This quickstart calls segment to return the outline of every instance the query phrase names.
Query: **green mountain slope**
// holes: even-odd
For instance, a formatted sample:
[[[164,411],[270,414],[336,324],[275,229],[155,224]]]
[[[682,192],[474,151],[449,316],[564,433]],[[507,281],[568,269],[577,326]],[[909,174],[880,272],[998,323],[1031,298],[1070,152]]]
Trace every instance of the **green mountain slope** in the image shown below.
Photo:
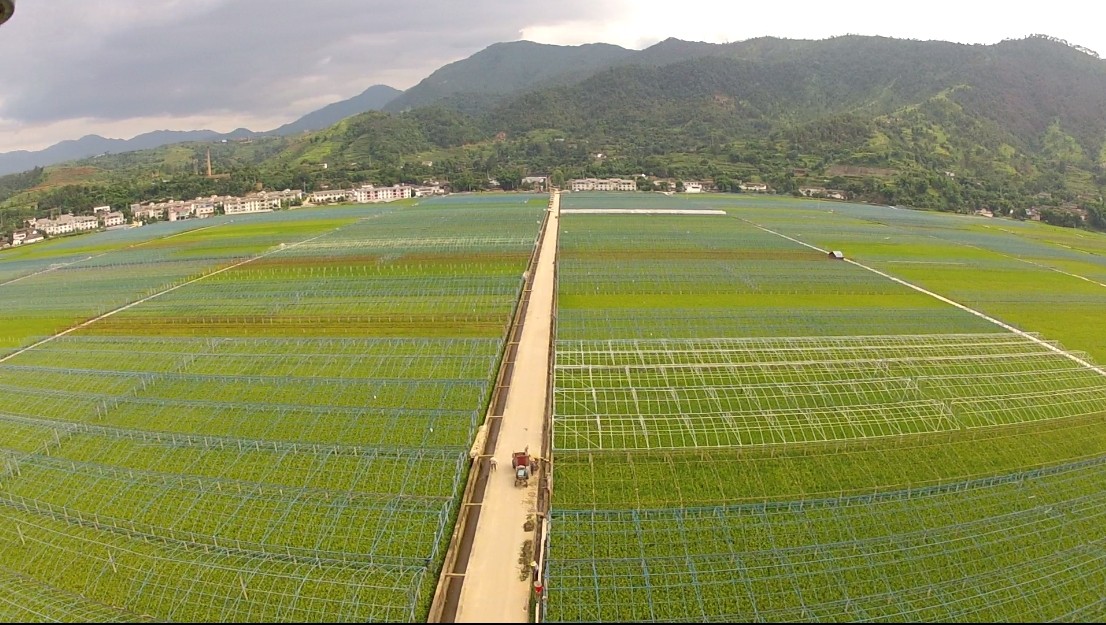
[[[351,98],[325,106],[320,109],[311,112],[292,122],[283,125],[264,134],[289,135],[314,130],[319,130],[330,126],[347,117],[368,111],[381,110],[389,102],[403,92],[386,85],[373,85],[360,94]]]
[[[959,211],[987,208],[1022,215],[1027,209],[1083,210],[1089,224],[1106,224],[1097,217],[1106,187],[1106,63],[1088,52],[1040,35],[988,46],[854,36],[815,41],[764,38],[722,45],[667,40],[638,53],[611,46],[558,47],[518,42],[494,46],[462,62],[445,67],[392,103],[422,93],[437,103],[399,112],[372,112],[351,117],[325,130],[281,139],[216,145],[212,154],[240,185],[283,188],[446,179],[462,189],[481,186],[490,177],[513,181],[521,174],[559,171],[566,176],[650,174],[663,177],[710,178],[726,189],[743,180],[763,181],[784,194],[808,185],[843,189],[856,199]],[[206,144],[195,144],[191,152],[115,157],[80,164],[97,169],[97,184],[111,185],[130,176],[130,187],[109,197],[150,195],[152,184],[132,181],[157,174],[165,181],[187,176]],[[7,185],[8,206],[42,200],[44,182],[27,191],[31,178]],[[555,62],[533,69],[550,54],[578,63],[569,75]],[[152,188],[163,194],[171,183],[160,182]],[[212,187],[191,181],[181,187]],[[47,171],[46,183],[60,177]]]
[[[585,77],[593,71],[632,55],[633,51],[613,45],[600,43],[577,46],[559,46],[522,41],[495,44],[465,59],[441,67],[419,83],[388,103],[384,110],[397,112],[429,105],[447,99],[458,108],[476,108],[494,101],[497,97],[548,81],[570,81]]]

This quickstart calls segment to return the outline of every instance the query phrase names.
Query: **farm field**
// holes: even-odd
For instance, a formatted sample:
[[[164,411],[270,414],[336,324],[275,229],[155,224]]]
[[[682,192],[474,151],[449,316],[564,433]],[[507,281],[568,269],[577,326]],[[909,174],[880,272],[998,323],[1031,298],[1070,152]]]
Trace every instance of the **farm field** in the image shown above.
[[[160,223],[140,228],[69,237],[0,252],[0,313],[5,321],[0,331],[0,354],[25,345],[153,293],[276,248],[281,243],[289,243],[323,233],[354,220],[347,212],[320,210],[308,216],[292,212],[268,214],[250,222],[227,217]]]
[[[17,352],[59,326],[4,324],[13,348],[0,366],[0,581],[0,595],[37,598],[0,603],[0,614],[9,620],[332,621],[424,621],[466,476],[470,442],[483,417],[508,326],[547,200],[542,196],[422,199],[415,204],[288,211],[254,216],[133,246],[114,247],[96,258],[1,286],[20,300],[22,318],[69,324],[154,294],[158,295],[57,339]]]
[[[1106,497],[1100,487],[1106,465],[1106,373],[1095,363],[1106,359],[1100,331],[1106,288],[1097,284],[1106,237],[1023,224],[838,203],[727,196],[678,197],[572,193],[562,197],[563,208],[723,208],[726,216],[565,214],[561,219],[553,440],[555,465],[545,615],[549,621],[1100,620],[1106,616],[1103,600]],[[1007,328],[893,280],[901,279],[994,317]],[[882,274],[825,256],[834,249]]]

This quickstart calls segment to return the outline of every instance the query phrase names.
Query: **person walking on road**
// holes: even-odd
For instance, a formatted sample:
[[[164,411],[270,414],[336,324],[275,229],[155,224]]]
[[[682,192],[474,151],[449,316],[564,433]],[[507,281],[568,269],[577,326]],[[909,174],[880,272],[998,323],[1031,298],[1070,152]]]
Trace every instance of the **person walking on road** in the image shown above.
[[[497,461],[495,457],[494,456],[490,458],[490,469],[492,472],[496,471],[497,465]]]

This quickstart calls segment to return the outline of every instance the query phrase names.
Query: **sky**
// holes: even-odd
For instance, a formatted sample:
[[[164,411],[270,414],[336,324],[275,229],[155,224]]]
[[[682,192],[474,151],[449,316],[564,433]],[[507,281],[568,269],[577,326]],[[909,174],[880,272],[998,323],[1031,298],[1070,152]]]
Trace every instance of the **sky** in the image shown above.
[[[544,0],[17,0],[14,18],[0,28],[0,152],[37,149],[90,134],[120,139],[159,129],[229,131],[242,126],[255,131],[270,130],[330,103],[351,97],[378,83],[406,90],[443,65],[466,57],[494,43],[521,39],[559,45],[607,42],[638,50],[669,37],[720,43],[769,36],[797,39],[819,39],[848,34],[988,44],[1038,33],[1054,36],[1106,55],[1106,32],[1083,0],[1054,0],[1044,3],[950,1],[900,4],[862,0],[748,3],[725,0]]]

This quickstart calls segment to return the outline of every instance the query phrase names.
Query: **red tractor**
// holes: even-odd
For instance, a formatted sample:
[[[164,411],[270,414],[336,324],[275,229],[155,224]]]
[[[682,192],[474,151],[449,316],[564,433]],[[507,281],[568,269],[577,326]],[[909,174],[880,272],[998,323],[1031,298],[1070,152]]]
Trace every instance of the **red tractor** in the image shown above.
[[[527,447],[524,451],[512,453],[512,466],[515,476],[515,486],[526,486],[530,477],[537,471],[537,459],[530,456]]]

